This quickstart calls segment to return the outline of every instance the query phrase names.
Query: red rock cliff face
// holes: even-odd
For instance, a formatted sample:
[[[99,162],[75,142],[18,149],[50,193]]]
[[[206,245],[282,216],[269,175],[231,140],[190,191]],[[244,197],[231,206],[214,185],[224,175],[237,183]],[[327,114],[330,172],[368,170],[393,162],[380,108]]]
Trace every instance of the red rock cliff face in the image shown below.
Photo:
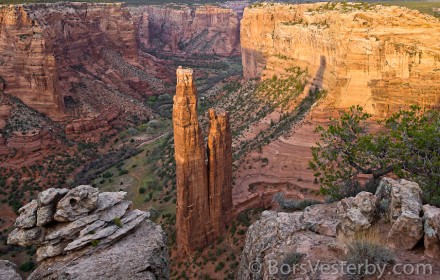
[[[373,6],[369,7],[361,4],[334,4],[317,3],[296,5],[278,4],[266,4],[256,5],[246,8],[241,25],[241,39],[244,77],[254,77],[264,74],[270,77],[288,67],[297,66],[308,69],[315,85],[328,89],[327,108],[345,108],[357,104],[361,105],[376,116],[383,117],[412,104],[418,104],[429,107],[440,105],[440,44],[440,22],[436,18],[408,9],[396,7]]]
[[[136,20],[138,28],[138,36],[143,48],[149,51],[155,51],[166,54],[213,54],[227,56],[240,54],[239,15],[231,9],[211,6],[205,6],[193,8],[183,5],[181,6],[149,6],[132,9],[132,14],[136,14]]]
[[[66,116],[81,117],[99,113],[111,106],[115,106],[122,111],[128,111],[148,114],[148,110],[132,104],[131,99],[141,99],[146,95],[153,93],[160,93],[164,91],[163,81],[156,78],[159,64],[154,58],[139,56],[134,22],[128,10],[121,4],[60,3],[52,4],[12,5],[0,6],[0,75],[6,82],[5,92],[18,97],[27,105],[57,120]]]
[[[43,34],[43,29],[33,17],[26,11],[24,6],[14,6],[4,6],[0,8],[0,76],[6,82],[5,91],[22,99],[25,103],[38,110],[47,114],[54,115],[63,111],[63,101],[61,97],[58,82],[58,75],[56,61],[54,54],[46,49],[46,41]]]
[[[177,79],[176,94],[174,98],[173,117],[177,186],[177,204],[176,217],[177,243],[182,253],[187,253],[206,246],[223,233],[232,209],[232,195],[231,191],[232,181],[232,162],[231,137],[228,118],[227,114],[216,115],[214,111],[210,110],[210,127],[208,141],[208,166],[206,162],[206,151],[202,133],[199,125],[197,113],[197,93],[195,84],[193,80],[193,70],[179,68],[176,73]]]

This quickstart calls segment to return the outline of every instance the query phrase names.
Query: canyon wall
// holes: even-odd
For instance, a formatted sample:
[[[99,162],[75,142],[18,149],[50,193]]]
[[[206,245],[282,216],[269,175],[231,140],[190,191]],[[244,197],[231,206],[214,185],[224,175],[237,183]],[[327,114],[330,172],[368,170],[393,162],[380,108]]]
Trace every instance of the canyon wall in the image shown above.
[[[322,3],[293,5],[268,3],[270,4],[255,4],[245,9],[244,16],[241,25],[241,40],[244,76],[248,78],[262,76],[271,77],[292,66],[299,66],[309,71],[311,81],[317,86],[328,90],[326,108],[345,108],[358,103],[377,116],[386,116],[400,108],[415,104],[429,107],[440,106],[440,20],[410,9],[395,7],[371,6],[364,4],[333,3],[328,4]]]
[[[154,58],[141,56],[138,53],[135,25],[128,10],[121,4],[60,3],[50,4],[8,5],[0,6],[0,69],[0,80],[4,80],[4,92],[19,98],[27,105],[47,115],[55,120],[62,120],[69,116],[76,118],[98,113],[112,105],[116,106],[122,110],[138,113],[148,114],[148,110],[132,104],[132,98],[141,99],[148,94],[164,92],[163,80],[158,79],[162,66]]]
[[[236,12],[230,9],[213,6],[202,6],[192,7],[184,5],[169,5],[165,6],[148,6],[131,8],[131,12],[136,18],[138,37],[141,46],[144,50],[164,54],[177,55],[190,54],[212,54],[225,56],[236,55],[240,53],[239,16]]]
[[[213,110],[209,111],[210,124],[207,151],[205,146],[202,131],[198,122],[197,109],[197,90],[193,78],[193,70],[179,67],[176,72],[177,80],[176,93],[174,97],[173,116],[176,169],[177,200],[176,207],[176,224],[177,244],[181,253],[188,253],[206,246],[211,243],[224,233],[227,223],[231,217],[232,205],[232,141],[228,117],[226,113],[217,115]],[[206,152],[208,156],[208,164],[206,164]]]

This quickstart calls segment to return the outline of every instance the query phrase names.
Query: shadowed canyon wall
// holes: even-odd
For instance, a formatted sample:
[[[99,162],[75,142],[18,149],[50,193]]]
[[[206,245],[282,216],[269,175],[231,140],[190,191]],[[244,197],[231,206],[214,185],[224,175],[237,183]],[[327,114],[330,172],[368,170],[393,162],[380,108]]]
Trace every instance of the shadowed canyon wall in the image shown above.
[[[2,6],[0,10],[0,65],[0,75],[6,82],[5,92],[19,98],[27,105],[55,119],[62,118],[67,112],[65,99],[86,102],[81,98],[75,96],[75,86],[81,85],[81,75],[98,76],[110,67],[111,62],[106,62],[106,55],[113,52],[120,56],[126,62],[133,64],[138,62],[136,41],[133,24],[130,14],[118,4],[61,3],[63,4],[47,4]],[[104,106],[98,108],[81,110],[99,112]],[[118,82],[108,82],[116,87]],[[89,102],[83,106],[94,107]],[[108,77],[113,73],[107,73]]]
[[[176,223],[177,243],[182,253],[187,253],[206,246],[212,242],[224,232],[226,224],[229,220],[232,208],[232,195],[231,191],[232,183],[232,140],[227,113],[216,114],[213,109],[209,111],[210,126],[207,145],[208,163],[206,165],[206,150],[201,129],[198,121],[197,110],[197,92],[193,77],[193,70],[179,67],[176,72],[177,79],[176,94],[174,98],[173,117],[177,186],[177,198]]]
[[[372,6],[365,4],[329,4],[317,3],[296,5],[276,4],[257,4],[246,8],[241,25],[241,40],[244,76],[248,78],[264,75],[269,77],[293,65],[309,69],[309,74],[314,75],[314,83],[329,90],[328,106],[335,108],[345,108],[357,104],[364,106],[368,111],[378,116],[385,116],[401,108],[413,104],[419,104],[423,106],[438,106],[440,102],[440,23],[438,19],[412,10],[396,7]],[[323,60],[326,68],[322,71]]]
[[[193,54],[212,54],[225,56],[236,55],[240,53],[239,15],[231,9],[224,8],[213,6],[207,6],[191,7],[184,5],[170,5],[166,6],[146,6],[138,8],[131,8],[132,14],[136,15],[136,20],[138,32],[138,39],[142,48],[148,51],[174,55]]]

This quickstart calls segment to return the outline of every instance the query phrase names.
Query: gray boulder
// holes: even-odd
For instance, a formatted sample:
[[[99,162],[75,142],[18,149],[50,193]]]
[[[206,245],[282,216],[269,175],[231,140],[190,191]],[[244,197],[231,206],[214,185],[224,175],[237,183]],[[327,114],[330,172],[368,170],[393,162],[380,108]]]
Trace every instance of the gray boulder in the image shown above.
[[[57,204],[62,197],[69,192],[69,190],[64,188],[50,188],[38,194],[38,205],[40,206],[53,205]]]
[[[380,184],[380,189],[388,189],[390,194],[389,202],[388,216],[392,226],[388,234],[388,241],[391,247],[404,249],[408,250],[413,249],[423,236],[423,222],[421,217],[422,205],[422,191],[417,183],[409,181],[403,179],[398,181],[388,178],[383,178]]]
[[[71,190],[58,202],[54,219],[59,222],[64,222],[73,221],[79,218],[87,215],[93,210],[97,208],[98,202],[99,192],[97,188],[94,188],[88,185],[81,185]]]
[[[39,244],[42,240],[43,236],[43,232],[42,228],[38,227],[36,227],[29,229],[25,229],[17,228],[12,231],[8,236],[7,243],[8,245],[12,245],[25,246]]]
[[[123,236],[118,242],[110,246],[101,245],[72,252],[68,255],[51,258],[44,260],[34,272],[29,276],[28,280],[51,279],[76,279],[80,280],[97,279],[131,279],[162,280],[169,279],[168,258],[168,251],[166,243],[166,236],[161,227],[148,220],[144,220],[135,228],[131,234]]]
[[[424,217],[423,215],[424,231],[424,239],[425,255],[431,258],[435,258],[436,259],[440,258],[440,209],[433,206],[428,205],[424,205],[423,207]]]
[[[37,222],[37,202],[36,200],[32,200],[32,201],[19,209],[19,216],[16,220],[14,225],[19,228],[31,228],[35,226]]]
[[[5,260],[0,260],[0,279],[3,280],[21,280],[22,278],[16,271],[16,265],[13,263],[9,261]]]
[[[361,192],[355,196],[357,197],[351,197],[343,199],[337,203],[337,212],[340,217],[341,222],[338,226],[338,234],[345,237],[350,238],[354,237],[356,233],[367,230],[371,225],[374,221],[377,214],[378,206],[378,201],[375,195],[368,192]]]

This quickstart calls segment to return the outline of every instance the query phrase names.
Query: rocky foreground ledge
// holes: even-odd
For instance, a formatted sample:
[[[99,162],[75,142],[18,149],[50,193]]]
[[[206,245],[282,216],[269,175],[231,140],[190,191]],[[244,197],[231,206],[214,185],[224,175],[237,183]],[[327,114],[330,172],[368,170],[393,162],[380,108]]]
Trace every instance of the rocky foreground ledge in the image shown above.
[[[8,244],[22,246],[37,245],[37,255],[38,267],[27,279],[169,279],[168,260],[168,252],[166,244],[166,236],[161,227],[148,220],[149,213],[138,210],[130,211],[131,201],[124,200],[126,196],[126,192],[105,192],[99,193],[98,189],[87,185],[82,185],[70,190],[66,189],[49,189],[40,193],[37,199],[30,202],[19,210],[20,215],[15,222],[16,229],[8,235]]]
[[[375,194],[367,192],[361,192],[355,197],[346,198],[338,202],[327,204],[319,204],[307,207],[304,211],[289,213],[269,211],[264,211],[260,220],[251,225],[247,232],[245,245],[242,253],[238,279],[273,279],[274,275],[270,274],[271,263],[281,264],[293,254],[301,255],[299,262],[324,263],[334,263],[342,260],[343,256],[348,252],[348,244],[369,232],[374,235],[375,242],[393,249],[403,251],[412,249],[422,243],[424,247],[425,260],[438,260],[440,256],[440,209],[429,205],[422,205],[422,192],[418,184],[404,180],[397,181],[387,178],[383,178]],[[318,270],[305,273],[312,279],[347,279],[341,274],[335,274],[330,278],[326,275],[313,275]],[[383,232],[374,233],[375,226]]]

